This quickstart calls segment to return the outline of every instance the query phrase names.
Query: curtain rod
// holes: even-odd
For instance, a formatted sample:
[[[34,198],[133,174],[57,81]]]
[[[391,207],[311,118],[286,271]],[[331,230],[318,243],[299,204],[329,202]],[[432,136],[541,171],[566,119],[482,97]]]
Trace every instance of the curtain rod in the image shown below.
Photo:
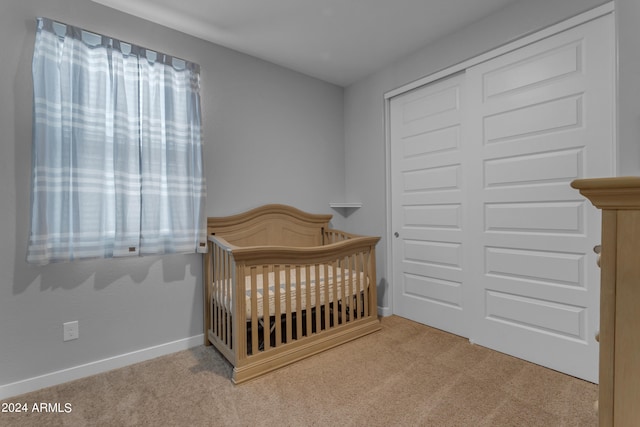
[[[172,66],[177,69],[188,68],[198,73],[200,69],[199,64],[184,59],[160,52],[154,49],[150,49],[112,37],[45,17],[37,17],[36,21],[39,29],[44,29],[62,38],[68,36],[80,41],[91,47],[101,46],[115,49],[126,55],[132,54],[138,56],[143,57],[152,62],[157,62]]]

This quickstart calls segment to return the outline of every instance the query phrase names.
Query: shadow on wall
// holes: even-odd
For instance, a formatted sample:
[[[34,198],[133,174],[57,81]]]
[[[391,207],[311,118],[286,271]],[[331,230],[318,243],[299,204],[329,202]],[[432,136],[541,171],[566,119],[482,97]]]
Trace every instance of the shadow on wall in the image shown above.
[[[92,281],[94,289],[100,291],[125,278],[137,284],[145,282],[156,264],[160,263],[162,268],[162,283],[166,284],[190,281],[201,276],[202,263],[200,254],[172,254],[170,255],[114,259],[102,259],[75,261],[67,263],[59,263],[42,266],[33,266],[28,264],[22,258],[15,261],[13,295],[21,294],[34,284],[39,283],[40,291],[60,289],[75,289],[87,281]]]
[[[377,287],[378,307],[382,307],[382,302],[387,301],[388,301],[387,297],[386,293],[387,294],[389,287],[388,281],[384,277],[380,279]]]
[[[35,20],[24,21],[25,35],[20,50],[20,54],[13,81],[14,125],[14,172],[16,225],[14,229],[15,235],[14,268],[13,295],[20,294],[42,273],[43,269],[29,266],[26,262],[26,251],[29,234],[30,218],[31,161],[33,96],[33,84],[31,70],[36,27]]]

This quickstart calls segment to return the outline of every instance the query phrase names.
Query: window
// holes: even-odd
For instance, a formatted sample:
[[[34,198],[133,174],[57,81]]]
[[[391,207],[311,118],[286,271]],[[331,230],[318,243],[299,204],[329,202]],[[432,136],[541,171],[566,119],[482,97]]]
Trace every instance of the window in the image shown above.
[[[120,257],[172,253],[206,252],[205,182],[203,164],[198,65],[44,18],[38,18],[33,61],[34,90],[31,229],[27,257],[28,262],[38,264],[88,258]]]

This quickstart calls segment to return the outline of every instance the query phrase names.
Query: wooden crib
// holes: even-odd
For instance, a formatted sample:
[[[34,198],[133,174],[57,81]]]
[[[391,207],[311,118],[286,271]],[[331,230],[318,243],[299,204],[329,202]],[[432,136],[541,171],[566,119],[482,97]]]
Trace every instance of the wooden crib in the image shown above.
[[[266,205],[241,214],[208,218],[208,252],[205,256],[205,341],[212,344],[234,366],[232,382],[239,383],[380,329],[377,312],[375,249],[379,237],[359,236],[329,228],[330,215],[310,214],[286,205]]]

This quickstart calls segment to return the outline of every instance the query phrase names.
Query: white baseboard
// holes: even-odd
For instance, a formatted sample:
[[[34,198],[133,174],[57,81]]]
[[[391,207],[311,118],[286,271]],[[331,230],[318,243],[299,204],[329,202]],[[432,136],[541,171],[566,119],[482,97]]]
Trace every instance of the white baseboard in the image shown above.
[[[200,334],[195,336],[124,354],[58,371],[0,386],[0,400],[52,386],[112,370],[191,348],[204,344],[204,335]]]

